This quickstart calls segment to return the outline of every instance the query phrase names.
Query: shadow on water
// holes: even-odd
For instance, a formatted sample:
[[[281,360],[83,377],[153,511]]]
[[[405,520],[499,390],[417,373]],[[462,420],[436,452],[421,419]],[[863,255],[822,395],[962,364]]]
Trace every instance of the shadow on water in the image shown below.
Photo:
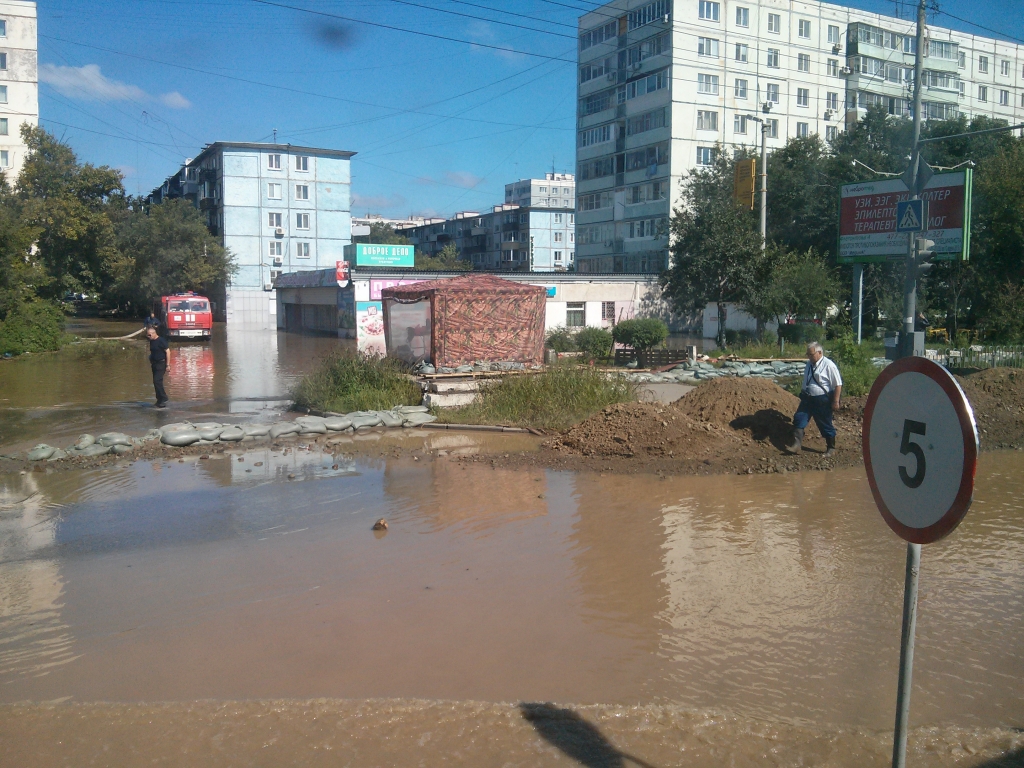
[[[567,755],[588,768],[625,768],[629,763],[644,768],[655,768],[650,764],[617,749],[601,731],[572,710],[558,707],[550,703],[523,702],[518,705],[525,720],[531,723],[540,736]]]

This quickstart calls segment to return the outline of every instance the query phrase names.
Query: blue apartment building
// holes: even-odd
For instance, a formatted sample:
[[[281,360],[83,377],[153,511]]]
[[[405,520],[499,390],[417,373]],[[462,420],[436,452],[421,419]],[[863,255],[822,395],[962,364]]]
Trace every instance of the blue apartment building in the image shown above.
[[[351,183],[350,160],[355,152],[288,145],[260,143],[218,142],[208,145],[149,196],[152,203],[178,197],[189,199],[204,215],[208,228],[234,256],[237,271],[226,288],[224,308],[228,325],[271,330],[277,327],[274,280],[284,272],[300,272],[334,267],[336,261],[343,260],[343,248],[351,242]]]

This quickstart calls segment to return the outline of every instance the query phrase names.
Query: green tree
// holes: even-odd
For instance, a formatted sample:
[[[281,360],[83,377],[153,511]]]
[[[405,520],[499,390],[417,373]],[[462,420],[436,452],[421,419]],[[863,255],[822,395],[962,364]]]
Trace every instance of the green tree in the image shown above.
[[[106,166],[100,167],[80,163],[70,147],[40,127],[23,125],[21,135],[27,147],[26,161],[18,179],[16,191],[20,200],[22,222],[38,231],[36,243],[39,261],[52,279],[39,289],[43,298],[58,299],[67,292],[103,291],[114,281],[117,256],[114,233],[105,209],[111,197],[123,193],[120,173]]]
[[[363,235],[352,237],[353,242],[358,243],[387,244],[409,244],[410,242],[408,238],[396,232],[392,224],[383,222],[375,222],[370,225],[370,231],[368,235]]]
[[[655,318],[641,318],[621,321],[613,329],[612,334],[614,341],[634,349],[638,354],[641,365],[645,364],[646,352],[662,343],[668,337],[668,328],[664,322]]]
[[[984,328],[986,336],[995,341],[1008,342],[1019,342],[1024,341],[1024,286],[1013,282],[1007,282],[1001,286],[1000,290],[994,292],[986,314],[983,319]]]
[[[416,250],[415,259],[415,269],[422,271],[464,271],[471,270],[472,266],[468,261],[461,259],[457,246],[449,241],[435,257],[429,257]]]
[[[755,276],[761,248],[761,239],[751,212],[738,206],[732,198],[732,162],[719,155],[713,167],[696,170],[684,181],[680,205],[673,213],[670,222],[672,262],[660,279],[666,296],[678,312],[702,311],[707,303],[716,303],[720,317],[724,316],[726,302],[742,301]],[[718,346],[725,346],[725,326],[719,323]]]
[[[756,318],[762,325],[772,320],[782,322],[788,315],[806,319],[823,318],[829,307],[833,305],[840,290],[834,271],[826,263],[824,259],[810,247],[802,253],[774,243],[768,246],[764,255],[757,260],[755,278],[749,282],[740,302],[742,308]]]

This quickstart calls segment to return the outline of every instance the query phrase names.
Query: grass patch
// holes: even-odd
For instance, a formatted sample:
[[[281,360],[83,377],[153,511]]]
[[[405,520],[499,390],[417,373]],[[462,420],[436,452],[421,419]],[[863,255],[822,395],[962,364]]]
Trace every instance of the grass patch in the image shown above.
[[[407,377],[407,366],[394,358],[333,353],[321,359],[316,368],[301,379],[291,394],[296,404],[315,410],[344,413],[367,410],[387,410],[399,405],[412,405],[421,403],[422,395],[418,385]]]
[[[617,375],[609,375],[586,365],[565,364],[552,367],[542,373],[510,376],[503,378],[500,382],[486,387],[473,404],[461,408],[436,411],[440,421],[451,423],[492,424],[562,430],[580,422],[612,403],[637,401],[639,386]]]

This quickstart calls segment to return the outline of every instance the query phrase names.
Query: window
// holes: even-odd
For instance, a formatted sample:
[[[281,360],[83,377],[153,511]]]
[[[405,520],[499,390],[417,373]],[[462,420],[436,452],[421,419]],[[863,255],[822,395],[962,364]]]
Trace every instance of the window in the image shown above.
[[[295,257],[301,259],[306,259],[310,258],[310,242],[295,242],[296,250]]]
[[[578,171],[578,177],[582,180],[586,180],[611,176],[616,173],[616,156],[611,155],[584,162],[579,164]],[[619,154],[619,172],[623,170],[621,166],[623,156]]]
[[[583,327],[585,324],[585,302],[569,302],[566,306],[566,327]]]
[[[8,118],[0,118],[0,134],[5,136],[9,134],[9,129]]]
[[[833,111],[833,112],[838,111],[838,93],[834,92],[828,92],[826,95],[826,109]]]
[[[749,9],[745,7],[736,7],[736,24],[738,27],[749,28]]]
[[[269,243],[269,257],[279,257],[283,256],[283,241],[279,240],[274,240]]]
[[[745,135],[747,132],[748,119],[745,115],[737,114],[734,117],[734,134]]]
[[[309,230],[309,213],[296,213],[296,229]]]
[[[628,82],[625,87],[624,99],[628,100],[669,87],[668,86],[668,80],[667,69],[663,69],[650,75]]]
[[[710,38],[700,37],[698,39],[698,55],[703,56],[719,57],[719,40]]]
[[[6,37],[7,31],[7,24],[6,20],[0,19],[0,37]]]
[[[594,79],[611,74],[614,70],[612,57],[608,57],[594,61],[580,67],[580,83],[582,84]]]
[[[268,226],[272,228],[282,228],[282,213],[268,213]]]
[[[979,55],[978,60],[978,69],[980,73],[988,73],[988,57],[983,55]]]
[[[0,168],[6,168],[10,166],[9,159],[9,150],[2,150],[0,153]]]
[[[962,69],[966,68],[966,56],[965,52],[961,51],[958,54],[958,67]]]
[[[268,169],[281,170],[281,154],[268,154]]]
[[[635,185],[626,188],[625,204],[628,206],[642,204],[649,202],[662,200],[666,199],[666,194],[668,186],[668,181],[657,181],[653,182]]]
[[[827,75],[834,77],[839,77],[839,63],[837,59],[827,59]]]
[[[714,149],[711,147],[698,147],[696,151],[697,158],[695,163],[699,166],[709,166],[713,164],[714,160]]]
[[[961,80],[960,82],[959,80],[959,89],[960,95],[961,97],[965,97],[965,85],[966,85],[965,81]]]
[[[734,97],[740,99],[747,99],[747,88],[748,84],[746,79],[736,79],[734,85]]]
[[[0,70],[7,70],[7,54],[0,52]]]
[[[646,219],[644,220],[632,221],[627,223],[625,229],[625,238],[629,239],[648,238],[657,237],[663,229],[664,223],[664,219]]]
[[[631,136],[666,126],[666,109],[665,107],[628,118],[627,123],[627,135]]]
[[[698,92],[704,94],[718,95],[719,91],[719,78],[717,75],[703,74],[698,74]]]
[[[1005,106],[1009,105],[1009,90],[999,90],[999,104]]]
[[[658,0],[628,14],[628,30],[633,30],[668,16],[670,8],[670,0]]]
[[[777,14],[768,13],[768,31],[777,34],[781,33],[781,16]]]
[[[1006,60],[1000,61],[1000,75],[1009,77],[1010,73],[1010,61]]]
[[[602,320],[614,322],[616,317],[615,302],[613,301],[602,301]]]
[[[766,84],[766,101],[776,104],[780,102],[779,84]]]
[[[309,185],[295,185],[295,200],[309,200]]]
[[[807,138],[809,131],[809,124],[805,122],[796,122],[796,136],[799,138]]]
[[[562,251],[557,250],[553,252],[554,254],[554,261],[559,262],[562,260]]]
[[[797,88],[797,105],[803,107],[809,106],[809,89],[803,88]]]
[[[718,129],[717,123],[718,111],[713,111],[697,110],[697,130],[708,130],[717,131]]]
[[[668,162],[668,142],[663,142],[626,153],[625,158],[625,171],[631,171],[649,169]]]
[[[978,100],[982,102],[987,102],[987,86],[979,85],[978,88]]]
[[[840,26],[828,25],[828,29],[827,33],[828,39],[828,43],[835,45],[840,44]]]
[[[766,119],[767,129],[766,134],[768,138],[778,138],[778,119]]]
[[[579,49],[582,51],[618,36],[618,24],[617,20],[612,20],[581,34],[579,38]]]
[[[810,72],[810,54],[798,54],[798,70],[802,72]]]
[[[718,22],[720,18],[720,3],[709,0],[700,0],[699,5],[699,19]]]
[[[583,117],[598,113],[610,108],[613,104],[612,99],[617,89],[613,88],[589,95],[579,100],[579,106],[580,116]]]
[[[563,233],[561,232],[554,232],[554,242],[558,243],[563,242]]]
[[[612,138],[612,125],[611,123],[584,130],[578,133],[578,147],[582,148],[610,141]]]
[[[811,22],[808,20],[799,20],[798,25],[798,33],[799,37],[804,38],[811,38]]]
[[[838,137],[838,126],[826,126],[826,141],[835,141]]]
[[[5,85],[0,87],[0,103],[8,103],[8,95],[7,88],[9,88]]]
[[[744,63],[748,62],[748,45],[739,43],[735,44],[735,60]]]
[[[282,198],[282,185],[279,183],[268,183],[267,188],[267,195],[269,199],[278,200]]]
[[[635,65],[653,56],[667,52],[669,47],[669,33],[663,33],[654,37],[648,38],[626,49],[620,50],[618,54],[618,68]]]
[[[554,214],[554,223],[562,223],[563,219],[563,214],[559,213],[555,213],[557,214]]]
[[[780,53],[779,49],[767,48],[767,59],[766,63],[769,68],[779,68]]]
[[[520,224],[524,224],[528,223],[528,214],[524,213],[520,213],[518,219]],[[515,216],[513,213],[513,221],[515,220]]]

